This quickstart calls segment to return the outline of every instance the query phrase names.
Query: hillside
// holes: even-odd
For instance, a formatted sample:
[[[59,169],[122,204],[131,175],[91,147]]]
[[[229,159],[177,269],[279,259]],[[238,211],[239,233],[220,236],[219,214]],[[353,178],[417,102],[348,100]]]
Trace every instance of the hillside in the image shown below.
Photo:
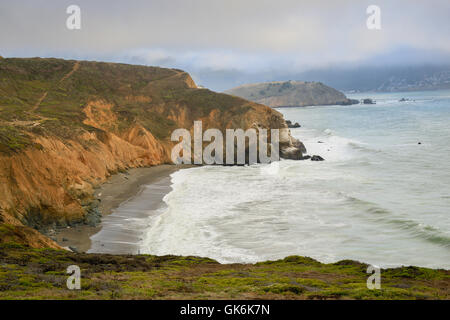
[[[0,299],[188,299],[321,299],[421,299],[449,299],[450,271],[415,267],[381,269],[382,281],[380,290],[371,290],[367,288],[367,264],[346,260],[328,264],[324,264],[307,257],[292,256],[276,261],[270,261],[253,264],[220,264],[212,259],[196,257],[138,255],[77,254],[62,250],[44,249],[32,249],[15,244],[0,245]],[[81,290],[68,290],[66,286],[67,277],[66,270],[68,266],[75,264],[81,268]],[[167,311],[176,318],[176,309]]]
[[[272,107],[290,107],[322,105],[351,104],[356,102],[349,99],[342,93],[319,82],[285,81],[287,82],[273,82],[250,84],[246,84],[226,91],[226,93],[246,99]]]
[[[248,128],[257,126],[265,128],[280,128],[287,133],[280,143],[282,148],[293,148],[292,144],[298,142],[291,138],[285,122],[281,114],[267,107],[240,98],[203,89],[198,89],[189,74],[180,70],[120,64],[40,58],[26,59],[0,59],[0,222],[6,225],[8,237],[1,237],[0,243],[7,238],[26,244],[29,239],[33,246],[58,246],[26,226],[41,230],[50,225],[63,226],[79,222],[91,222],[97,219],[98,213],[92,196],[94,188],[105,181],[111,174],[131,168],[156,165],[170,162],[170,151],[174,143],[170,141],[171,132],[177,128],[192,128],[194,120],[202,120],[204,129],[211,128]]]

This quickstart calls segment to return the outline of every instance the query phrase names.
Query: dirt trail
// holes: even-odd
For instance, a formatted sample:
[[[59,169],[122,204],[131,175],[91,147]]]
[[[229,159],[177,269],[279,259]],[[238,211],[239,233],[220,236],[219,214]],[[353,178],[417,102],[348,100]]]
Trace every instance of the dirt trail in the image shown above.
[[[42,102],[46,97],[48,93],[49,92],[44,92],[44,93],[39,99],[36,104],[35,104],[31,110],[32,113],[35,112]]]
[[[70,77],[75,72],[79,69],[80,65],[80,63],[78,60],[74,65],[72,69],[72,70],[62,77],[58,83],[59,85]],[[31,113],[33,113],[38,109],[40,105],[46,97],[48,93],[48,92],[49,91],[43,93],[43,94],[31,110]]]
[[[28,113],[35,117],[39,118],[39,120],[24,121],[20,120],[8,121],[4,121],[0,120],[1,125],[23,126],[36,126],[40,125],[42,121],[48,120],[48,118],[44,117],[41,115],[35,113],[35,112],[47,96],[49,91],[45,91],[42,95],[38,100],[33,106],[31,110],[26,113]],[[58,85],[60,85],[71,76],[78,70],[80,66],[80,62],[78,60],[74,65],[71,71],[66,74],[62,77],[58,83]]]
[[[72,74],[78,70],[80,66],[80,62],[78,61],[77,60],[73,67],[71,71],[64,76],[59,82],[59,84],[60,84],[71,76],[72,76]]]

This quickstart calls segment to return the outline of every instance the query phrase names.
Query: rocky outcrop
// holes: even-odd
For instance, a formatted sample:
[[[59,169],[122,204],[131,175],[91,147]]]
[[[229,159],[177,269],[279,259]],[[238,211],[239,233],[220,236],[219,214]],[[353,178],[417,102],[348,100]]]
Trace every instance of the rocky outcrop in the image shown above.
[[[290,134],[290,132],[288,129],[287,134],[283,130],[283,134],[280,134],[280,157],[285,159],[298,160],[303,160],[303,156],[307,151],[303,143],[297,139],[293,138]]]
[[[299,128],[302,126],[297,122],[296,122],[293,124],[290,120],[286,120],[286,121],[288,128]]]
[[[285,82],[274,82],[250,84],[246,84],[226,91],[226,93],[230,94],[259,103],[267,105],[271,107],[296,107],[320,105],[348,105],[358,103],[358,101],[346,98],[345,95],[337,90],[318,82],[287,81]]]
[[[300,158],[306,151],[302,143],[291,136],[285,121],[280,113],[266,106],[228,95],[197,88],[190,76],[181,70],[94,62],[81,62],[52,59],[1,59],[0,65],[0,150],[0,222],[20,228],[27,226],[42,230],[49,226],[63,226],[78,223],[94,223],[98,217],[92,196],[94,188],[105,181],[111,174],[131,168],[170,163],[170,152],[175,142],[170,142],[170,136],[174,129],[185,128],[193,130],[194,120],[202,120],[204,130],[209,128],[226,129],[246,129],[254,127],[280,130],[280,144],[281,156],[292,159]],[[50,246],[51,240],[47,238],[48,243],[36,240],[40,245]],[[33,233],[19,232],[24,235]]]

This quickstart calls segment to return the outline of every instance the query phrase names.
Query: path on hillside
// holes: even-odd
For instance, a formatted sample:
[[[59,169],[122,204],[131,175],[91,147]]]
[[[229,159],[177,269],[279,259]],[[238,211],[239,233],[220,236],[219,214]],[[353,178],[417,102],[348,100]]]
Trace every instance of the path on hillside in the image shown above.
[[[72,74],[78,70],[80,66],[80,62],[78,61],[77,60],[73,67],[71,71],[64,76],[59,82],[59,84],[60,84],[71,76],[72,76]]]
[[[72,69],[72,70],[62,77],[58,83],[58,85],[60,85],[71,76],[72,76],[72,74],[78,70],[80,66],[80,62],[78,61],[76,61]],[[47,91],[43,93],[43,94],[36,103],[31,110],[31,113],[33,113],[38,109],[40,105],[46,97],[48,93],[48,91]]]
[[[38,100],[33,106],[31,110],[27,112],[35,117],[39,117],[39,120],[35,120],[27,121],[26,120],[0,121],[1,125],[24,126],[36,126],[41,124],[41,122],[50,119],[35,113],[35,112],[47,96],[49,91],[45,91]],[[71,76],[78,70],[80,66],[80,62],[76,61],[71,71],[66,74],[59,80],[58,85],[60,85]]]

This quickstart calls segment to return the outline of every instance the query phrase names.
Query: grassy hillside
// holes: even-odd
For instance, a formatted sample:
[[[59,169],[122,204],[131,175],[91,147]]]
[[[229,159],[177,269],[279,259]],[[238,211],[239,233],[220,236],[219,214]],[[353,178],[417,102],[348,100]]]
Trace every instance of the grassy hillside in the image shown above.
[[[172,109],[179,105],[185,106],[193,118],[204,115],[214,109],[231,112],[244,106],[246,101],[223,94],[197,89],[189,75],[180,70],[107,63],[66,61],[68,60],[36,58],[32,59],[0,59],[0,115],[1,131],[0,152],[16,151],[31,144],[31,139],[21,130],[42,134],[55,134],[62,137],[76,136],[82,130],[94,130],[82,123],[85,118],[83,109],[89,101],[100,99],[114,104],[114,111],[118,116],[118,130],[125,128],[137,120],[157,138],[166,139],[177,125],[168,118]],[[164,110],[160,110],[160,106],[164,106]]]
[[[292,107],[305,106],[324,105],[347,104],[352,104],[351,100],[347,99],[345,95],[337,90],[318,82],[287,81],[285,82],[274,82],[247,84],[228,90],[226,93],[273,107]]]
[[[346,260],[331,264],[322,264],[310,258],[292,256],[281,260],[258,263],[254,265],[244,264],[222,265],[211,259],[195,257],[164,256],[160,257],[148,255],[127,256],[96,254],[74,254],[63,250],[45,249],[32,249],[16,244],[0,245],[0,299],[450,299],[450,271],[411,267],[387,269],[381,271],[381,290],[369,290],[366,285],[367,277],[367,265],[358,262]],[[66,270],[68,266],[76,264],[81,268],[81,290],[68,290],[66,286],[67,275]]]

